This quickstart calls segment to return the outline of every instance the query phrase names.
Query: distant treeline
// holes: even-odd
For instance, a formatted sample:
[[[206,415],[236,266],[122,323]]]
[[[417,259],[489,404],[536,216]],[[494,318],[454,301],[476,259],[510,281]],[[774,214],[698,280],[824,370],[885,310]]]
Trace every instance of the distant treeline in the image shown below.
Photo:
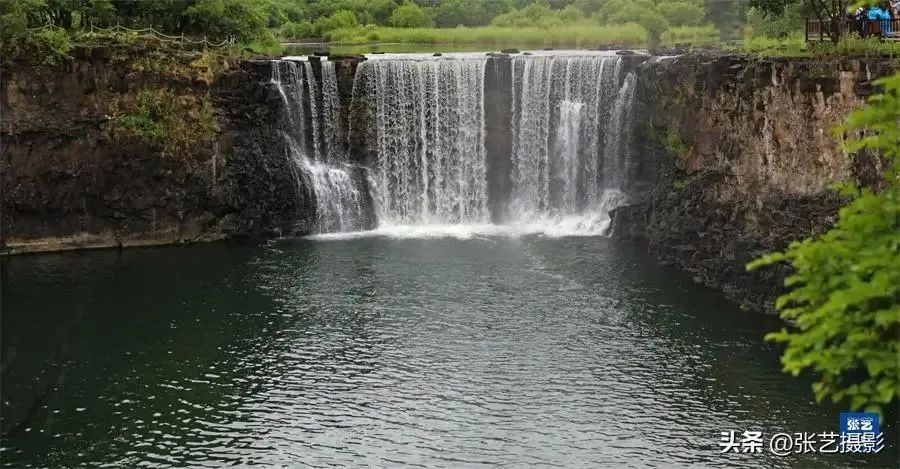
[[[233,36],[245,42],[275,37],[325,37],[333,30],[345,28],[383,26],[410,28],[432,27],[449,28],[460,26],[543,27],[550,28],[575,24],[614,25],[637,23],[655,37],[671,27],[711,25],[722,31],[740,31],[747,15],[746,0],[399,0],[159,0],[147,1],[125,0],[0,0],[0,23],[4,39],[17,32],[50,24],[69,30],[87,30],[91,24],[102,27],[118,24],[134,28],[153,27],[166,33],[214,37]]]

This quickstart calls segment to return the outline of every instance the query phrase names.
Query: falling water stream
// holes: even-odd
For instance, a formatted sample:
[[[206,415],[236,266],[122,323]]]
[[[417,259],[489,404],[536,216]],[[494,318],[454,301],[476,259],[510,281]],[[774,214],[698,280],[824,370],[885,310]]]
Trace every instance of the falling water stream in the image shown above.
[[[367,79],[375,83],[377,143],[378,158],[376,199],[379,223],[384,225],[399,224],[481,223],[488,219],[484,134],[483,86],[485,58],[440,60],[372,60],[361,63],[356,74],[372,75]]]
[[[548,235],[601,235],[609,225],[608,211],[625,202],[635,77],[632,73],[623,78],[623,58],[601,54],[518,56],[511,59],[510,76],[506,77],[512,100],[509,114],[512,144],[511,169],[512,191],[499,225],[488,223],[492,220],[488,166],[486,147],[485,73],[488,57],[471,54],[453,57],[371,56],[357,67],[352,102],[369,106],[372,123],[349,122],[349,127],[371,126],[369,147],[378,155],[368,177],[379,232],[407,232],[415,236],[425,233],[468,235],[474,232],[501,233],[540,233]]]
[[[322,87],[319,86],[309,62],[272,61],[272,81],[279,92],[283,105],[281,130],[299,191],[309,188],[315,200],[315,233],[358,231],[365,221],[366,197],[361,170],[356,170],[343,162],[343,144],[338,133],[340,117],[336,91],[337,82],[333,63],[323,61],[322,72]],[[307,109],[311,113],[310,132],[305,131]]]
[[[570,56],[518,57],[513,60],[513,150],[514,154],[512,216],[517,223],[527,223],[541,220],[544,225],[566,227],[564,231],[576,234],[600,234],[609,225],[608,211],[624,202],[621,160],[628,158],[630,145],[630,110],[633,103],[633,74],[620,86],[622,58],[596,55]]]

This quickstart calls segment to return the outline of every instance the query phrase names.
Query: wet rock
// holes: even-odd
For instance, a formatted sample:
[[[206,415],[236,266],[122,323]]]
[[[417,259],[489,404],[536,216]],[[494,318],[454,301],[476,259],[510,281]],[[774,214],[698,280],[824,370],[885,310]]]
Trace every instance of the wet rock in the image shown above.
[[[513,48],[509,48],[507,49],[503,49],[502,48],[501,53],[506,54],[517,54],[521,52],[517,49]]]

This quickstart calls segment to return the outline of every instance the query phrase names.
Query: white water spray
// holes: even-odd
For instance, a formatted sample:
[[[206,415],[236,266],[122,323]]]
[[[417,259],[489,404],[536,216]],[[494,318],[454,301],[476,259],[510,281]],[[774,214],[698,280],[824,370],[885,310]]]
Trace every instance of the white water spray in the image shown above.
[[[378,166],[377,189],[373,195],[377,206],[379,224],[479,223],[488,220],[484,138],[483,82],[485,58],[443,60],[373,60],[364,62],[357,68],[357,85],[374,97],[375,132]]]
[[[354,173],[353,169],[341,161],[343,152],[339,136],[332,126],[337,126],[339,122],[339,107],[334,102],[337,98],[333,63],[329,68],[323,62],[323,83],[324,91],[318,87],[310,62],[303,62],[303,69],[295,60],[272,61],[272,81],[282,98],[284,121],[282,130],[298,190],[302,190],[308,184],[315,202],[315,233],[321,233],[360,230],[365,225],[367,196],[361,188],[365,179]],[[307,105],[310,113],[310,143],[305,125]],[[309,156],[307,148],[312,148],[313,158]],[[321,132],[321,122],[325,123],[325,132]]]

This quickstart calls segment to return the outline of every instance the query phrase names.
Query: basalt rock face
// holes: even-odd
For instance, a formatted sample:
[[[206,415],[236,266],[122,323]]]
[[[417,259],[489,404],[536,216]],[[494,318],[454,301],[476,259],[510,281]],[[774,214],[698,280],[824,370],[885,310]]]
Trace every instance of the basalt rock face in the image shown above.
[[[69,62],[53,69],[14,65],[2,77],[2,221],[2,248],[8,252],[137,245],[168,244],[220,239],[237,235],[267,235],[302,230],[303,198],[285,196],[296,192],[282,144],[271,129],[276,119],[278,96],[265,83],[271,78],[267,61],[207,63],[197,54],[176,55],[150,63],[147,52],[138,49],[78,48]]]
[[[862,106],[873,91],[873,81],[899,69],[895,61],[871,59],[820,60],[806,59],[763,60],[738,56],[707,57],[694,55],[651,61],[639,67],[639,116],[644,116],[635,129],[637,152],[648,171],[656,174],[658,184],[641,203],[617,209],[613,215],[613,232],[616,237],[644,240],[659,259],[692,273],[697,282],[719,289],[751,310],[771,311],[774,298],[780,293],[787,267],[775,267],[747,273],[745,263],[764,253],[785,248],[791,241],[826,231],[835,221],[843,201],[827,188],[837,181],[873,182],[880,170],[877,157],[845,154],[831,131],[849,112]]]

